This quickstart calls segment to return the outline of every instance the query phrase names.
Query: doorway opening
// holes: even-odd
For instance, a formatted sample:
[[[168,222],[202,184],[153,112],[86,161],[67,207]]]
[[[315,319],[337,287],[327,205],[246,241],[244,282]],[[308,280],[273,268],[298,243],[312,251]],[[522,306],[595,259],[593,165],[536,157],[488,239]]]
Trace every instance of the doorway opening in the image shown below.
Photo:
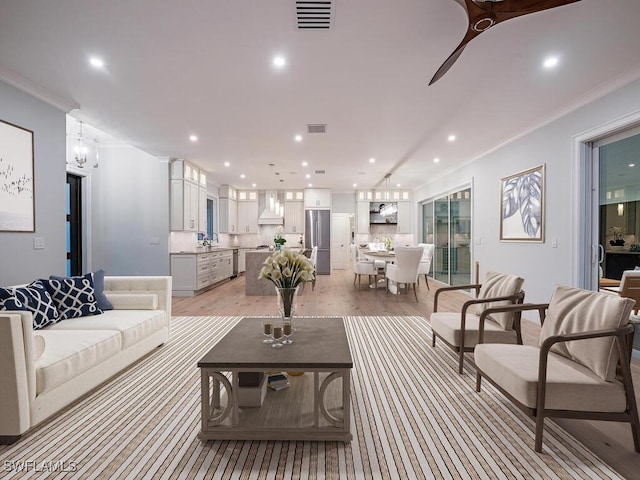
[[[67,172],[66,181],[66,272],[67,276],[74,276],[81,275],[83,270],[82,257],[82,177]]]

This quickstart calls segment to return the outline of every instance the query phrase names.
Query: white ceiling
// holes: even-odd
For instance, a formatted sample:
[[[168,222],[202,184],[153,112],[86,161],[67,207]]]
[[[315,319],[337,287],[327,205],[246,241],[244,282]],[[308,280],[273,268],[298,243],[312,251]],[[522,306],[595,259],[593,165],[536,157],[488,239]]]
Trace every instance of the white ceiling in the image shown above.
[[[384,186],[384,174],[392,172],[391,184],[413,189],[589,99],[640,76],[640,0],[588,0],[503,22],[472,41],[450,71],[431,87],[428,81],[467,31],[466,14],[456,0],[335,0],[332,28],[325,31],[297,30],[294,0],[0,0],[0,78],[42,86],[51,94],[81,107],[70,114],[153,155],[186,158],[210,172],[215,183],[250,188],[253,181],[261,188],[302,188],[310,181],[314,186],[348,190]],[[327,134],[305,134],[301,143],[293,142],[294,134],[304,134],[308,123],[327,124]],[[558,54],[561,62],[555,71],[544,70],[540,64],[548,54]],[[288,65],[277,72],[270,64],[275,53],[286,56]],[[98,72],[87,64],[91,55],[102,57],[107,67]],[[198,143],[188,141],[192,132],[200,137]],[[451,132],[458,136],[453,144],[446,140]],[[315,175],[313,170],[326,170],[326,175]]]

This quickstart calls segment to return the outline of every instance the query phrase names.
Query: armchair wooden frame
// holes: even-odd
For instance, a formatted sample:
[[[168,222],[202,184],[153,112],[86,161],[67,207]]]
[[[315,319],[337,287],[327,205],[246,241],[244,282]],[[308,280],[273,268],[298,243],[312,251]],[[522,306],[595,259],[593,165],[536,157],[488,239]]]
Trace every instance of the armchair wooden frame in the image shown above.
[[[518,294],[510,296],[481,298],[470,299],[463,304],[461,311],[461,320],[460,345],[458,346],[452,344],[432,330],[432,347],[436,347],[436,336],[449,347],[459,354],[458,373],[463,374],[464,353],[473,352],[474,347],[464,347],[465,337],[466,315],[469,308],[474,305],[496,302],[497,301],[509,301],[515,304],[523,304],[525,294],[522,289]],[[437,312],[439,296],[443,293],[458,290],[475,289],[478,296],[482,284],[471,284],[469,285],[464,285],[444,287],[437,289],[434,295],[434,302],[433,313]],[[513,329],[516,333],[517,343],[522,345],[521,324],[521,314],[515,311]],[[480,317],[479,322],[479,332],[484,333],[484,323],[489,314],[484,314],[490,309],[486,309]]]
[[[630,423],[636,453],[640,451],[640,424],[630,367],[632,342],[635,329],[633,324],[629,324],[624,327],[616,329],[610,329],[551,336],[544,340],[540,347],[536,407],[532,408],[523,404],[517,400],[492,379],[477,368],[476,381],[476,391],[481,392],[481,380],[483,376],[506,397],[525,413],[536,420],[535,435],[535,452],[542,453],[544,421],[545,417],[625,422]],[[615,337],[615,343],[619,356],[618,368],[616,378],[622,382],[625,392],[627,406],[625,412],[600,412],[569,410],[544,409],[546,398],[547,365],[550,348],[557,343],[592,339],[601,337]],[[521,304],[487,309],[480,315],[485,317],[493,313],[506,312],[521,312],[529,310],[539,310],[541,325],[545,320],[548,304]],[[479,344],[483,341],[484,330],[481,322],[479,333]]]

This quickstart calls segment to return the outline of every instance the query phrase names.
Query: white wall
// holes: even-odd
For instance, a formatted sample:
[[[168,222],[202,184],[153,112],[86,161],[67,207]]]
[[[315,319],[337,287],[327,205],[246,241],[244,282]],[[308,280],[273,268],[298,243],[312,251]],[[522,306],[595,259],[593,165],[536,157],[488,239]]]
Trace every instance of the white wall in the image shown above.
[[[100,147],[100,167],[91,171],[91,206],[92,269],[104,268],[108,275],[169,275],[169,165],[166,159],[161,160],[130,146]]]
[[[578,206],[574,202],[573,182],[574,166],[573,150],[574,142],[573,137],[618,118],[640,110],[640,81],[635,81],[525,136],[519,138],[414,192],[415,203],[432,198],[443,192],[473,180],[473,234],[475,241],[473,247],[474,260],[480,261],[480,275],[482,279],[489,270],[508,272],[522,276],[525,280],[526,302],[548,302],[555,284],[574,285],[573,262],[583,262],[574,251],[575,233],[571,227],[577,222],[574,216]],[[500,178],[538,165],[546,163],[546,183],[545,244],[499,242]],[[557,248],[552,247],[553,238],[557,239]]]
[[[10,285],[29,282],[38,278],[46,278],[51,274],[64,275],[66,270],[65,229],[65,113],[0,81],[0,119],[33,131],[34,145],[35,228],[35,233],[0,232],[0,285]],[[44,238],[45,248],[41,250],[33,250],[33,237]]]

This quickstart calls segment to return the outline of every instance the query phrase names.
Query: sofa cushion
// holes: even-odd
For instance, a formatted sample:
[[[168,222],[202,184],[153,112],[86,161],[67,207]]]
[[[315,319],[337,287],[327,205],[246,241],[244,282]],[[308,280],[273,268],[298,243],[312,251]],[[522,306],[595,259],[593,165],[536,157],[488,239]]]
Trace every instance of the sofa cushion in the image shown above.
[[[550,352],[547,367],[547,383],[545,407],[551,409],[608,412],[624,412],[626,407],[626,399],[624,389],[620,382],[606,382],[589,369],[563,356]],[[538,346],[527,345],[482,344],[476,346],[474,353],[474,361],[477,367],[517,400],[528,407],[535,408],[537,401],[537,394],[539,355],[540,350]]]
[[[548,337],[556,335],[619,328],[629,323],[630,314],[635,301],[630,299],[601,293],[563,286],[557,286],[554,291],[549,306],[547,315],[540,332],[539,345]],[[557,343],[551,347],[552,351],[578,362],[591,370],[602,379],[609,381],[614,379],[618,358],[618,354],[613,337],[604,337],[577,341]]]
[[[35,362],[36,370],[36,394],[40,394],[61,385],[70,379],[119,353],[121,349],[121,336],[117,330],[89,330],[74,331],[68,330],[62,331],[47,329],[40,332],[45,339],[46,347],[42,356]]]
[[[445,341],[454,346],[460,346],[461,320],[461,314],[452,312],[436,312],[430,315],[430,322],[432,330],[441,336]],[[517,337],[515,330],[504,330],[501,326],[489,319],[486,319],[485,323],[483,343],[517,343]],[[474,314],[467,314],[465,324],[465,347],[473,347],[478,343],[479,323],[479,316]]]
[[[113,306],[113,309],[120,310],[120,309],[127,310],[154,310],[158,308],[158,298],[157,294],[151,293],[110,293],[108,297]]]
[[[49,278],[49,280],[40,280],[52,297],[60,316],[61,320],[85,316],[101,314],[102,310],[97,306],[93,282],[93,278],[91,272],[82,276]]]
[[[39,329],[59,321],[60,317],[55,305],[50,295],[44,285],[40,281],[36,281],[24,287],[8,287],[0,288],[0,310],[9,310],[30,311],[33,316],[33,329]]]
[[[105,312],[99,316],[72,319],[60,322],[50,327],[49,331],[68,331],[115,330],[120,332],[122,341],[122,349],[125,349],[135,344],[157,331],[161,330],[166,327],[167,321],[165,312],[162,310],[112,310]]]
[[[518,276],[494,272],[488,272],[479,292],[478,299],[509,296],[517,295],[521,290],[525,279]],[[503,329],[508,330],[513,329],[514,313],[496,313],[490,316],[494,321],[501,325]],[[479,304],[476,305],[476,314],[480,316],[485,309],[509,305],[511,301],[499,301]]]

